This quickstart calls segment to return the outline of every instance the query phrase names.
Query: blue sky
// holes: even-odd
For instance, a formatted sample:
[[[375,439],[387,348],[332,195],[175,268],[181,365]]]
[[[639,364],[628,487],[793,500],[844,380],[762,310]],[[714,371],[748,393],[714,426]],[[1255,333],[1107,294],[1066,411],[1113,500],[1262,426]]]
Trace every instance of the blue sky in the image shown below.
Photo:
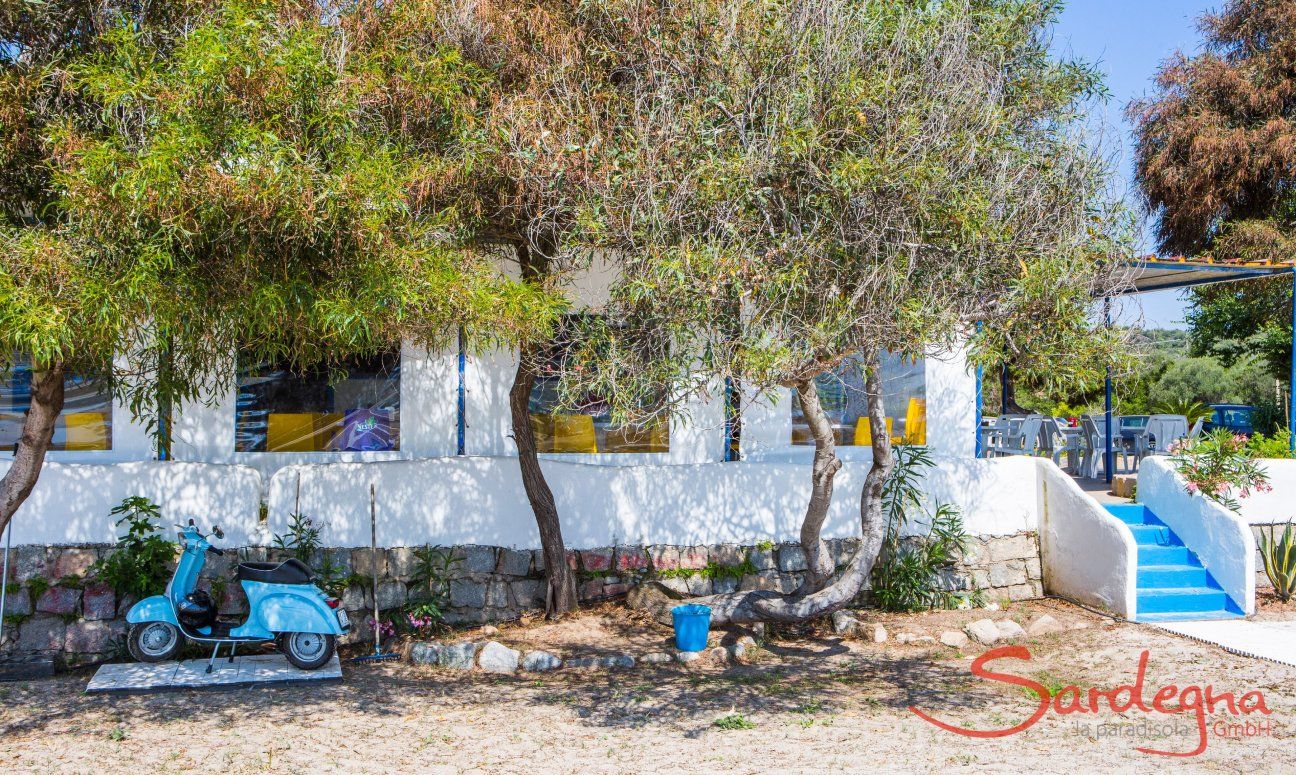
[[[1054,34],[1055,49],[1096,63],[1105,74],[1112,97],[1104,107],[1106,123],[1116,131],[1122,152],[1121,171],[1130,201],[1135,202],[1132,179],[1131,126],[1124,119],[1124,109],[1128,102],[1147,93],[1160,62],[1177,50],[1196,51],[1201,43],[1196,21],[1204,12],[1218,8],[1224,0],[1069,0]],[[1175,291],[1141,295],[1142,313],[1146,327],[1182,327],[1183,305]],[[1126,310],[1127,317],[1137,314],[1137,310]],[[1144,245],[1145,252],[1151,252],[1152,244]]]

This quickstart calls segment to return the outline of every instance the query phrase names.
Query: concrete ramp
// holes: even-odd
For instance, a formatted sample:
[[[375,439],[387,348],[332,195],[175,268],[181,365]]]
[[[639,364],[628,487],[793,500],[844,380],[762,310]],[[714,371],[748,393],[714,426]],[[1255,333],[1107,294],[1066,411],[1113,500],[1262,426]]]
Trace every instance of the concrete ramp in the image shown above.
[[[100,667],[86,688],[86,694],[109,693],[132,693],[184,689],[228,687],[291,683],[319,683],[340,682],[342,678],[339,658],[335,654],[328,664],[311,672],[293,667],[281,653],[238,657],[231,663],[227,658],[216,659],[211,673],[207,673],[208,660],[202,659],[179,662],[106,664]]]
[[[1216,645],[1232,653],[1248,657],[1268,660],[1282,664],[1296,667],[1296,621],[1225,620],[1221,621],[1195,621],[1156,623],[1151,625],[1163,630],[1202,642]]]

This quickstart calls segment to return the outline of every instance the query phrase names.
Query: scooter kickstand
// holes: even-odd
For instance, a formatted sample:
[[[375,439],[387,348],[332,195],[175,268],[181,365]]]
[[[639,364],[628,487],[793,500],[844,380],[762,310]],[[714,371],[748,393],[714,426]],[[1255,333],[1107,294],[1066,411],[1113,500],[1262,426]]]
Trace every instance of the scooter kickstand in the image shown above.
[[[230,652],[228,658],[228,663],[233,665],[235,658],[236,648],[237,644],[232,642],[230,645]]]
[[[206,668],[206,674],[212,674],[214,663],[218,655],[219,650],[221,643],[217,642],[213,651],[212,655]]]

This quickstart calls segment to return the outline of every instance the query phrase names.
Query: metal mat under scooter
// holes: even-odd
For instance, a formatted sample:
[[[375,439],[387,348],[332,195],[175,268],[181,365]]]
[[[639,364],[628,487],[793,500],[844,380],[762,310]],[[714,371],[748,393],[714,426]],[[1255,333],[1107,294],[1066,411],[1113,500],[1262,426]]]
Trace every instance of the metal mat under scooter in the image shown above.
[[[180,662],[106,664],[100,667],[85,689],[87,694],[116,692],[129,693],[201,688],[225,688],[256,684],[311,683],[341,682],[342,676],[339,658],[335,654],[329,663],[318,669],[309,671],[296,668],[281,654],[237,656],[232,664],[225,658],[216,659],[211,673],[207,673],[208,659],[197,659]]]

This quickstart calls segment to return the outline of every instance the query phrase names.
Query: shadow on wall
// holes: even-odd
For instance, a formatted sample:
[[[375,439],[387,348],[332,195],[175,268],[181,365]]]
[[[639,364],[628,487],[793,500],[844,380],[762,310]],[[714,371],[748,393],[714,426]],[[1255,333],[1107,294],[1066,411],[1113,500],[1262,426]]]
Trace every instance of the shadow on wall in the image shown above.
[[[143,495],[161,506],[164,531],[171,537],[171,525],[193,519],[205,529],[217,522],[226,531],[226,545],[238,546],[257,543],[261,479],[257,472],[247,467],[216,464],[148,461],[111,464],[46,464],[32,493],[13,519],[13,545],[32,544],[113,543],[120,532],[108,512],[128,496]],[[8,468],[9,462],[0,462],[0,475]]]
[[[543,465],[562,516],[564,537],[569,547],[587,548],[626,543],[690,545],[795,540],[809,495],[809,463],[780,462],[612,467],[544,460]],[[423,460],[291,466],[276,473],[269,487],[269,529],[283,533],[294,510],[326,523],[325,543],[337,546],[363,546],[369,544],[369,484],[375,484],[379,546],[478,544],[535,548],[539,545],[534,520],[513,458],[455,457]],[[1032,460],[984,461],[941,459],[928,476],[925,489],[931,502],[951,502],[962,508],[968,533],[975,535],[1008,535],[1037,528],[1038,520],[1038,471]],[[833,502],[824,531],[825,538],[858,536],[860,492],[869,463],[851,460],[838,475]]]

